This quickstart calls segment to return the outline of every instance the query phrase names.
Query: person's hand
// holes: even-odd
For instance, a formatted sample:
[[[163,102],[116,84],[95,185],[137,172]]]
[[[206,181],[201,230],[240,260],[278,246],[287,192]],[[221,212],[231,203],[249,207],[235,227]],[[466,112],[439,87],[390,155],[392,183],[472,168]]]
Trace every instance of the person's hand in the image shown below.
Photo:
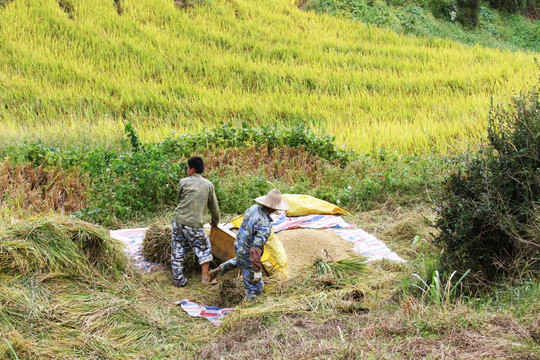
[[[262,274],[259,270],[258,272],[255,272],[254,275],[253,279],[253,283],[257,284],[258,283],[262,280]]]
[[[261,260],[262,252],[259,248],[253,247],[249,250],[249,257],[253,268],[255,272],[260,272],[262,268],[262,264]]]

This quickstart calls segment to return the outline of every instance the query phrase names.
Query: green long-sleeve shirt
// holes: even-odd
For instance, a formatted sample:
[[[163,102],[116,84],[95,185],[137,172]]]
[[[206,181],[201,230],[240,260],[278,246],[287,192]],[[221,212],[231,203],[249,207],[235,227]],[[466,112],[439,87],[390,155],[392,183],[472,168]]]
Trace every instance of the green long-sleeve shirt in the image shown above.
[[[220,212],[213,184],[199,174],[194,174],[188,177],[182,178],[178,183],[177,206],[173,214],[173,219],[176,223],[198,228],[203,228],[204,220],[208,209],[211,214],[211,219],[214,224],[218,224],[220,219]]]

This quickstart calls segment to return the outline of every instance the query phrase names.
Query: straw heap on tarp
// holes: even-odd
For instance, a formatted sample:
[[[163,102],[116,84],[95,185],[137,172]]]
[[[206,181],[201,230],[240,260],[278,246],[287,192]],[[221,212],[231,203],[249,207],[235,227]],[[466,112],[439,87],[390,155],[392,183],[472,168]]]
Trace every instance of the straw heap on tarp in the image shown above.
[[[149,272],[153,270],[164,268],[158,264],[153,263],[144,257],[143,252],[143,241],[148,228],[137,228],[135,229],[111,230],[110,235],[111,237],[120,241],[125,244],[125,253],[133,259],[135,266],[144,272]]]
[[[151,262],[167,266],[171,266],[171,225],[169,224],[153,223],[145,233],[142,245],[143,256]]]

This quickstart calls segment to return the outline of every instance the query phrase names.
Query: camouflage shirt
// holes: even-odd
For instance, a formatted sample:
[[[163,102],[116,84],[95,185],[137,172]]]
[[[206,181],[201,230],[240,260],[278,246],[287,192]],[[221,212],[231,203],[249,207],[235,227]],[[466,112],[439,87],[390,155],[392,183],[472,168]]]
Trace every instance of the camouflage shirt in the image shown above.
[[[203,228],[204,220],[208,209],[210,211],[212,222],[218,225],[220,218],[220,212],[213,184],[199,174],[195,174],[180,180],[178,185],[177,206],[173,214],[173,219],[176,223],[196,228]]]
[[[245,212],[243,221],[237,234],[234,246],[237,256],[242,256],[248,254],[251,247],[255,247],[262,250],[270,235],[272,227],[272,219],[263,205],[254,205]]]

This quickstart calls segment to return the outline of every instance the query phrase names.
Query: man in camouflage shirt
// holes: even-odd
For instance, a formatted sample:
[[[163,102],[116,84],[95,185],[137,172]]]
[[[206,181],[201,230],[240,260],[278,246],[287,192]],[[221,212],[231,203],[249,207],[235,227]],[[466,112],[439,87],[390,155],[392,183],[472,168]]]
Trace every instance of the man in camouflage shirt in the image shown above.
[[[262,294],[264,288],[264,284],[261,273],[262,267],[261,258],[264,247],[271,233],[272,225],[272,220],[270,214],[278,210],[286,210],[290,207],[282,198],[279,189],[273,189],[265,196],[259,197],[254,200],[261,205],[255,205],[251,207],[244,213],[244,217],[236,238],[234,245],[236,257],[222,264],[217,268],[209,272],[213,276],[220,272],[224,273],[235,268],[240,268],[243,278],[243,283],[247,300],[251,301]]]
[[[211,216],[210,225],[215,226],[219,225],[220,212],[213,184],[201,176],[204,169],[204,161],[199,157],[192,157],[187,160],[188,168],[188,177],[180,179],[178,187],[177,206],[173,214],[172,227],[171,262],[174,286],[184,287],[188,281],[183,274],[183,263],[186,255],[192,248],[202,268],[202,284],[213,284],[217,283],[208,273],[210,263],[213,259],[210,240],[203,228],[204,218],[209,209]]]

